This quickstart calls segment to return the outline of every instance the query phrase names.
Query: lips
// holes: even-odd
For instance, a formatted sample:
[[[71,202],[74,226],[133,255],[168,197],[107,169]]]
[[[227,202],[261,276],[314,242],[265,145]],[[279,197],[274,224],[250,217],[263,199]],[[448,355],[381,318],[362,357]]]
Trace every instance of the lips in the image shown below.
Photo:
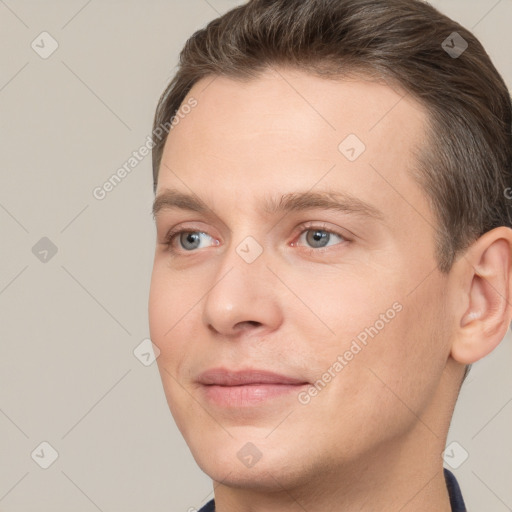
[[[214,368],[201,373],[197,380],[201,385],[202,393],[207,402],[219,407],[240,409],[259,405],[279,398],[283,399],[291,397],[310,384],[303,379],[259,369],[252,369],[236,371],[222,368]]]
[[[259,384],[290,385],[299,385],[309,383],[303,379],[291,377],[276,373],[263,370],[254,369],[238,371],[233,371],[220,368],[215,368],[204,372],[198,377],[198,382],[204,385],[233,386],[255,385]]]

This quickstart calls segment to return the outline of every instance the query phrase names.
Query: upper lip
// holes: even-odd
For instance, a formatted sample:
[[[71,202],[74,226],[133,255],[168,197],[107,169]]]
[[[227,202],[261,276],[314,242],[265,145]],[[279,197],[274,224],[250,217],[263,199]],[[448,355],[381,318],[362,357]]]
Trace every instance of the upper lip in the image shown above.
[[[296,378],[260,369],[230,370],[223,368],[212,368],[200,374],[198,378],[198,382],[205,385],[235,386],[261,384],[286,384],[291,385],[308,384],[304,379]]]

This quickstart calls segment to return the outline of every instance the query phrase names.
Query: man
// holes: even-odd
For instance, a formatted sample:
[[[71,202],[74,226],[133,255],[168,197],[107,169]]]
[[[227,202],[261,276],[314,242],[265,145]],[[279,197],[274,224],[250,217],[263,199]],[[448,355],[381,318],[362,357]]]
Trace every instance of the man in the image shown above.
[[[177,75],[161,97],[155,117],[155,133],[164,126],[169,133],[153,147],[157,240],[149,303],[150,336],[160,351],[157,361],[169,407],[199,467],[214,480],[214,499],[201,510],[218,512],[329,511],[449,512],[466,510],[456,479],[443,465],[442,455],[456,399],[469,365],[491,352],[505,336],[512,316],[510,279],[512,232],[505,190],[511,185],[511,102],[506,86],[475,36],[425,3],[413,0],[254,0],[211,22],[186,43]]]

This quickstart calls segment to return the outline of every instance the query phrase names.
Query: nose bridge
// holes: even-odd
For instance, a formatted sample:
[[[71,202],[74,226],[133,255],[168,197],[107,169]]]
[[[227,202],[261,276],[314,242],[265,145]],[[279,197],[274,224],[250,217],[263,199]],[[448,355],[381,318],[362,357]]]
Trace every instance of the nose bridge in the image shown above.
[[[267,254],[262,244],[252,235],[247,235],[247,230],[239,230],[238,238],[235,230],[232,240],[221,257],[221,262],[216,269],[215,278],[205,300],[203,313],[204,321],[207,325],[211,325],[216,331],[226,334],[233,334],[237,332],[237,325],[243,322],[274,327],[279,318],[278,304],[272,294],[272,288],[268,282],[272,275],[267,266]]]
[[[264,267],[264,260],[266,260],[267,252],[264,248],[265,238],[264,228],[261,220],[251,209],[248,202],[244,201],[241,195],[237,202],[237,208],[232,214],[232,218],[236,219],[231,228],[230,240],[225,252],[222,257],[223,259],[221,267],[225,271],[229,268],[235,267],[241,272],[249,275],[255,272],[261,272]]]
[[[211,291],[214,294],[223,295],[223,300],[228,301],[236,301],[240,304],[248,297],[258,295],[258,288],[263,285],[266,280],[265,275],[269,273],[266,264],[267,256],[262,244],[252,235],[243,236],[238,236],[238,241],[234,237],[220,258],[220,262],[216,271],[215,283]]]

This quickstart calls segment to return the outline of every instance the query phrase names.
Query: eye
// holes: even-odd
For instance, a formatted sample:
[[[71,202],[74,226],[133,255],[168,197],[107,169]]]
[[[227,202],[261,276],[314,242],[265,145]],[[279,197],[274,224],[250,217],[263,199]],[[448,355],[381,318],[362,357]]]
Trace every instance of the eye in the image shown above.
[[[202,249],[214,245],[219,245],[220,242],[201,230],[194,230],[189,228],[172,230],[166,235],[164,243],[168,248],[171,253],[176,254],[182,252],[192,253],[198,249]],[[302,226],[298,238],[298,242],[293,242],[290,246],[297,246],[306,251],[313,252],[321,252],[322,249],[348,241],[343,235],[330,229],[326,229],[326,225],[312,225]]]
[[[341,234],[331,230],[325,229],[325,226],[319,226],[311,225],[305,227],[300,234],[298,239],[301,244],[291,244],[294,245],[303,245],[306,250],[316,249],[320,249],[335,245],[348,240]]]
[[[212,240],[212,237],[206,233],[200,231],[186,230],[180,230],[176,231],[171,231],[166,237],[165,243],[171,252],[177,252],[181,250],[189,252],[209,246],[207,245],[201,245],[202,237],[206,237]],[[179,245],[178,250],[174,247],[176,239]],[[218,241],[217,243],[213,245],[218,245]]]

